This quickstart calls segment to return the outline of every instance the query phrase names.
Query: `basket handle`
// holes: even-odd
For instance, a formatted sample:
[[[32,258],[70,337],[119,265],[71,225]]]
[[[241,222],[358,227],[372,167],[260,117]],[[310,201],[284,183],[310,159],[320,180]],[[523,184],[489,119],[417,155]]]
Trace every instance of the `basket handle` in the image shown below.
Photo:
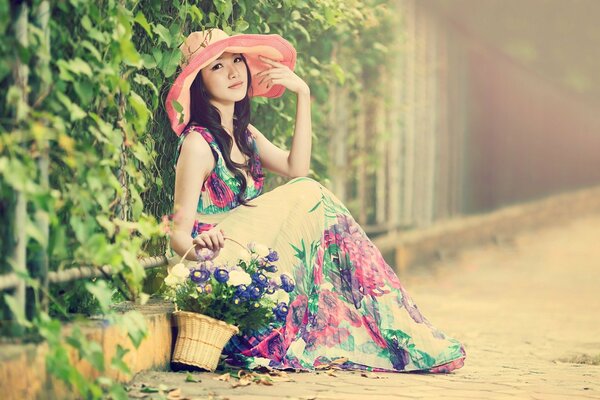
[[[180,261],[181,264],[186,258],[186,257],[190,251],[196,247],[196,244],[193,244],[186,252],[182,257]],[[246,246],[243,245],[237,241],[229,237],[226,237],[223,239],[231,241],[237,244],[244,249],[246,249]]]

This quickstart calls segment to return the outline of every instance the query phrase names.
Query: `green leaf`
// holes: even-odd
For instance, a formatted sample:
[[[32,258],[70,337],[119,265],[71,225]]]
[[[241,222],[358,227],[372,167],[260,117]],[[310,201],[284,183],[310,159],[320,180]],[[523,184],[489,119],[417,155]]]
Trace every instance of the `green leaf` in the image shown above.
[[[73,87],[78,96],[81,101],[81,105],[85,106],[89,106],[93,99],[94,93],[94,87],[92,82],[87,79],[82,80],[74,82]]]
[[[134,23],[135,22],[141,26],[146,32],[150,38],[154,38],[153,37],[152,29],[145,16],[141,11],[140,12],[139,10],[134,19]]]
[[[84,352],[85,358],[96,370],[100,372],[104,372],[105,368],[104,361],[104,354],[103,349],[99,343],[95,341],[89,341],[86,345]]]
[[[88,15],[83,15],[83,16],[81,19],[81,24],[83,28],[87,31],[90,31],[93,27],[92,23]]]
[[[102,61],[102,57],[100,53],[94,45],[90,42],[86,40],[83,40],[80,44],[80,46],[87,49],[94,57],[97,61]]]
[[[10,8],[8,0],[1,0],[0,3],[0,34],[4,35],[10,19]],[[0,81],[2,80],[0,77]]]
[[[119,326],[126,331],[131,340],[133,345],[137,348],[139,347],[142,341],[147,335],[147,327],[146,320],[140,312],[136,311],[130,311],[120,316],[119,321]]]
[[[111,359],[111,366],[121,372],[125,374],[130,375],[132,371],[130,369],[123,359],[123,358],[130,350],[122,347],[121,345],[117,345],[116,355]]]
[[[384,54],[387,54],[388,52],[388,48],[384,45],[382,43],[376,42],[373,44],[373,48]]]
[[[189,372],[187,372],[185,382],[201,382],[201,380],[197,379]]]
[[[94,28],[92,28],[88,33],[89,37],[94,40],[100,43],[104,44],[108,41],[104,33]]]
[[[296,28],[299,32],[303,34],[307,42],[311,43],[311,37],[310,35],[303,25],[297,22],[293,22],[292,24],[294,28]]]
[[[119,43],[122,57],[125,64],[136,67],[141,67],[141,62],[142,60],[140,55],[136,49],[133,43],[130,39],[121,39]]]
[[[161,24],[157,23],[153,28],[154,33],[156,33],[159,37],[160,41],[164,42],[167,46],[170,46],[172,40],[169,31],[166,27]]]
[[[4,294],[4,300],[18,324],[24,327],[29,328],[33,326],[31,322],[26,319],[24,309],[18,305],[16,298],[12,295]]]
[[[132,276],[134,280],[139,282],[143,278],[145,277],[145,271],[141,265],[139,260],[134,253],[130,251],[125,249],[121,249],[120,254],[122,255],[124,262],[130,269]]]
[[[202,12],[196,5],[192,5],[188,10],[188,14],[192,17],[192,21],[195,22],[199,23],[201,22],[203,18],[203,14]]]
[[[114,235],[115,231],[115,224],[109,220],[109,218],[102,214],[96,216],[96,219],[101,226],[106,229],[108,237],[112,237]]]
[[[145,76],[140,74],[136,74],[134,77],[134,82],[138,83],[138,84],[147,86],[152,90],[155,95],[153,99],[153,108],[155,109],[157,105],[156,103],[159,96],[159,93],[157,88],[153,82]]]
[[[154,59],[153,55],[147,54],[141,54],[142,64],[142,68],[149,69],[151,69],[156,68],[157,64],[156,60]]]
[[[9,63],[6,59],[0,59],[0,82],[4,80],[4,79],[11,71],[11,69]]]
[[[182,113],[183,111],[183,107],[180,103],[175,100],[173,100],[172,103],[172,105],[174,109],[177,113]]]
[[[129,103],[132,107],[138,116],[138,120],[134,122],[138,130],[143,132],[145,130],[148,119],[151,114],[145,102],[138,94],[133,91],[131,91],[129,95]]]
[[[168,78],[174,74],[178,67],[182,56],[181,49],[177,48],[169,52],[164,53],[159,66],[163,72],[164,76]]]
[[[67,110],[69,114],[71,121],[76,121],[82,119],[88,114],[76,104],[71,101],[67,96],[58,90],[57,89],[54,93],[59,101],[60,101]]]
[[[217,0],[212,4],[214,4],[217,10],[219,15],[223,21],[225,21],[229,18],[231,14],[233,9],[233,5],[231,0]],[[222,25],[221,28],[226,31],[226,26]]]
[[[101,309],[104,314],[108,313],[110,306],[112,303],[112,290],[109,288],[104,280],[99,280],[95,282],[86,282],[85,286],[88,291],[97,299]]]
[[[149,164],[150,160],[150,156],[148,153],[146,148],[142,142],[135,142],[131,147],[132,152],[135,156],[138,159],[144,164]]]
[[[236,23],[236,31],[238,32],[242,32],[246,31],[249,27],[250,26],[248,22],[244,20],[238,20]]]
[[[346,78],[344,70],[336,63],[334,62],[332,63],[331,64],[331,69],[337,79],[339,84],[342,85],[344,84]]]
[[[26,222],[26,232],[27,236],[36,240],[39,244],[45,248],[47,247],[48,237],[41,229],[36,222],[32,221],[28,216]],[[50,219],[48,213],[40,209],[36,210],[36,215],[41,216],[46,220]]]

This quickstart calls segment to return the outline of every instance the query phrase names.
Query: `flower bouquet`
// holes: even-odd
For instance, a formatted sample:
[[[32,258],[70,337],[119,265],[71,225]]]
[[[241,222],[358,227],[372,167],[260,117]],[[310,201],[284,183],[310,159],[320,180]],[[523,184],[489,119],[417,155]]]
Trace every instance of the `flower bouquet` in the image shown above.
[[[288,311],[289,294],[294,288],[294,282],[287,274],[276,274],[278,268],[273,263],[278,260],[277,252],[263,245],[252,243],[244,246],[230,238],[226,238],[242,247],[239,256],[217,263],[213,262],[213,252],[207,249],[197,251],[198,264],[191,271],[182,263],[175,264],[165,279],[165,298],[175,303],[176,309],[174,315],[179,329],[172,361],[195,366],[214,371],[224,346],[235,333],[246,334],[277,321],[284,322]],[[183,260],[195,246],[193,246],[182,256]]]

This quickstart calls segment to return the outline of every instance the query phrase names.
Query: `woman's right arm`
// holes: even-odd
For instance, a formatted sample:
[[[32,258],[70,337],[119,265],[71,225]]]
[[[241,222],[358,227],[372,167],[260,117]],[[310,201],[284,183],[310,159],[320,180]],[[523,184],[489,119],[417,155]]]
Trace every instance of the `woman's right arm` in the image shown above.
[[[198,240],[193,240],[191,235],[195,220],[202,185],[214,166],[214,159],[209,145],[201,135],[191,131],[183,141],[176,169],[173,216],[173,227],[170,237],[171,248],[181,257],[196,242],[197,248],[208,247],[204,245],[200,245]],[[185,258],[189,260],[196,261],[196,255],[192,250]]]

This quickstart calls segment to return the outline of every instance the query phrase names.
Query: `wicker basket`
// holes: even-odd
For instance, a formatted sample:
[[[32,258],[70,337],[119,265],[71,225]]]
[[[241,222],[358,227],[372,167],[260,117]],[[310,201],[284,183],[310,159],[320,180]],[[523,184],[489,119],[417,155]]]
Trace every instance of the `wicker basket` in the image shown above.
[[[199,367],[210,371],[214,371],[218,364],[220,356],[224,347],[231,337],[239,331],[237,327],[216,319],[197,313],[181,311],[173,312],[178,328],[178,334],[172,359],[173,362]]]

